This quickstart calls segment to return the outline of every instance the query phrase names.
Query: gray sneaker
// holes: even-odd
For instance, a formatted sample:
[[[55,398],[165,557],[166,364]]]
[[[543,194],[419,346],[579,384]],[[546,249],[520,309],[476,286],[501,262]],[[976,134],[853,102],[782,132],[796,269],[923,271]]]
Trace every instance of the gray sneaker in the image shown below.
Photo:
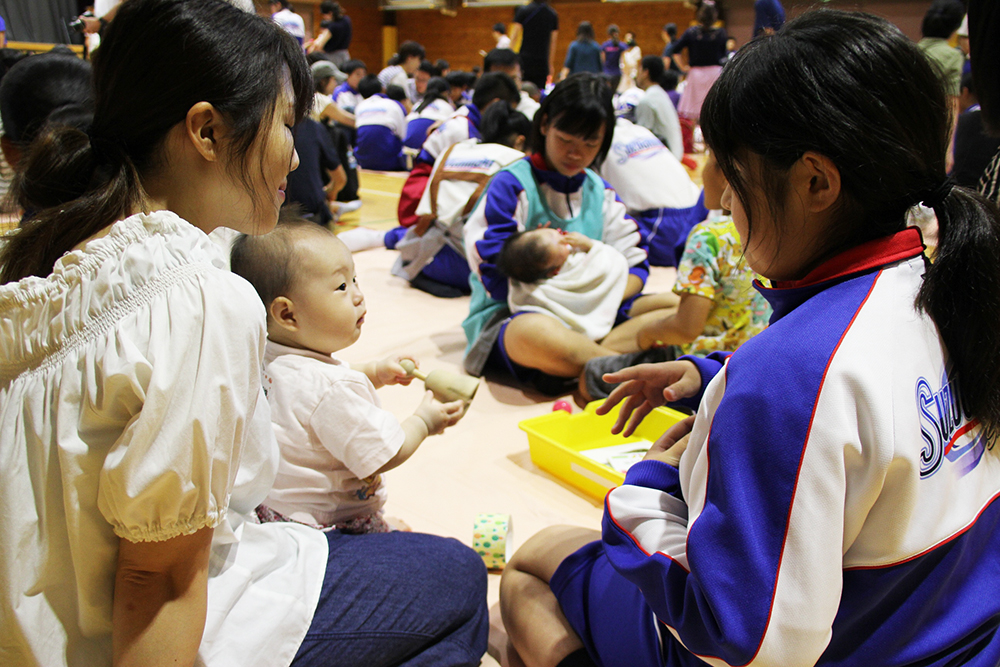
[[[676,355],[673,346],[664,348],[657,348],[614,356],[595,357],[585,364],[583,374],[586,390],[591,401],[605,398],[609,395],[616,385],[603,381],[603,374],[616,372],[629,367],[645,363],[656,363],[673,360]]]

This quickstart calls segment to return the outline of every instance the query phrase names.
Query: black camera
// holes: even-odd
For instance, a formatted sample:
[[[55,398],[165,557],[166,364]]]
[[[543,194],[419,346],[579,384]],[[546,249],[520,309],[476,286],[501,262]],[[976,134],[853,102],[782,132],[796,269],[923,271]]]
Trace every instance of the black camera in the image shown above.
[[[76,32],[81,34],[85,32],[85,24],[82,17],[75,17],[67,20],[67,24],[70,29]],[[89,13],[82,15],[93,18],[93,15]]]

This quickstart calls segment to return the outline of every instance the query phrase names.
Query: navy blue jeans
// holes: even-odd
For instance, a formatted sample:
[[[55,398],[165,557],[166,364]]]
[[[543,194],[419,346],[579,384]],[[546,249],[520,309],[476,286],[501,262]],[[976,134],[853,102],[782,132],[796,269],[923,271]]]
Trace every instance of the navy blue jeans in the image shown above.
[[[327,534],[330,550],[321,596],[310,628],[293,662],[293,667],[374,667],[395,665],[448,667],[477,666],[486,650],[488,633],[487,580],[485,565],[475,552],[453,539],[414,533],[347,535],[335,531]]]

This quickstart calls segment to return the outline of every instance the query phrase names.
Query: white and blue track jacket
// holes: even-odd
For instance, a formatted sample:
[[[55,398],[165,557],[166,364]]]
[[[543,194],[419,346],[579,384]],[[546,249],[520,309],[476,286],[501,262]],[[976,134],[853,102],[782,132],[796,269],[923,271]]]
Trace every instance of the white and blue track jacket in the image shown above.
[[[712,363],[719,371],[705,390],[689,445],[678,468],[654,461],[641,462],[629,470],[624,485],[607,494],[603,526],[604,550],[616,570],[639,587],[661,623],[667,665],[702,664],[692,653],[711,665],[969,666],[996,667],[1000,660],[1000,454],[986,450],[981,426],[964,412],[937,327],[913,305],[925,269],[919,232],[912,228],[853,249],[819,267],[801,282],[761,289],[775,310],[769,327],[722,363],[708,359],[698,364],[705,378]]]

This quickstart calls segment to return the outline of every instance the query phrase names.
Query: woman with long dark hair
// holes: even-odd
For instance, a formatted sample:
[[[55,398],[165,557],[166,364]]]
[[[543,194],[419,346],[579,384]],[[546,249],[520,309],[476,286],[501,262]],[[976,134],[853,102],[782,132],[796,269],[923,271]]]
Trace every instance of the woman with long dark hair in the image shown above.
[[[293,524],[257,524],[251,517],[277,475],[277,450],[261,379],[266,313],[250,285],[232,274],[207,234],[222,226],[257,235],[274,228],[285,193],[287,174],[298,166],[291,129],[306,113],[314,96],[311,77],[299,45],[277,25],[219,0],[127,0],[109,27],[93,68],[95,110],[90,131],[52,125],[34,140],[14,188],[37,211],[7,242],[0,256],[4,285],[0,286],[0,504],[0,599],[4,663],[23,665],[396,665],[412,659],[434,664],[477,665],[486,642],[485,571],[479,556],[456,542],[424,535],[349,536]]]
[[[604,61],[604,54],[599,43],[595,40],[595,34],[592,24],[588,21],[582,21],[578,26],[575,40],[570,45],[559,78],[564,79],[571,74],[585,72],[597,74],[601,73]]]

